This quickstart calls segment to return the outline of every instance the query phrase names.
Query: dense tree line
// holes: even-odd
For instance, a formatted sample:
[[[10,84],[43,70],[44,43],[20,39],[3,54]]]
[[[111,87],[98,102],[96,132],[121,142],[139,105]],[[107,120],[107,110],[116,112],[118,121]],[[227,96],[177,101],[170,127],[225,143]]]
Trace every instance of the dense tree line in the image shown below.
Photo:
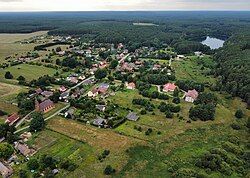
[[[249,59],[250,53],[250,33],[246,32],[241,34],[235,35],[229,39],[223,48],[218,51],[215,55],[215,59],[218,64],[215,70],[215,75],[219,77],[219,81],[216,87],[217,90],[222,90],[226,91],[234,96],[238,96],[248,103],[248,106],[250,106],[250,57]]]

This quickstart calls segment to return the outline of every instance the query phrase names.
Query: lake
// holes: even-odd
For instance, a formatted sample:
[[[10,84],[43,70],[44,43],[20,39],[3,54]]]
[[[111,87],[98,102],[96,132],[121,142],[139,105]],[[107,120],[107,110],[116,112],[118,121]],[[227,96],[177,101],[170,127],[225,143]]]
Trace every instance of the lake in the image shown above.
[[[209,46],[211,49],[219,49],[217,48],[223,47],[223,45],[225,41],[223,40],[219,40],[221,39],[214,38],[207,36],[207,37],[203,42],[202,40],[202,44]]]

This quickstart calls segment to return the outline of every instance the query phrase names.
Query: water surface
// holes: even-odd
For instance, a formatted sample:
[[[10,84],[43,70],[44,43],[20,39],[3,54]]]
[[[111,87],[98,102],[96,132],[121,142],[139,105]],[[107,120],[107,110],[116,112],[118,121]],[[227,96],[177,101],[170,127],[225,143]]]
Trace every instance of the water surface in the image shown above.
[[[223,40],[219,40],[221,39],[214,38],[207,36],[207,37],[203,42],[202,40],[202,44],[209,46],[211,49],[219,49],[217,48],[223,47],[223,45],[225,41]]]

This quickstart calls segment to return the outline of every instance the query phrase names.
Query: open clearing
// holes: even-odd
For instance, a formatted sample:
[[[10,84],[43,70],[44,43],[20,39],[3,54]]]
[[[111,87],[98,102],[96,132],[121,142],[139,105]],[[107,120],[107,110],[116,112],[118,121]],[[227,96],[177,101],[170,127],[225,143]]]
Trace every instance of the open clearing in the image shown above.
[[[5,62],[5,58],[9,56],[13,56],[13,55],[17,54],[17,56],[24,55],[28,52],[34,49],[34,47],[38,44],[31,43],[33,44],[21,44],[17,42],[20,41],[31,38],[37,36],[39,36],[47,34],[47,31],[40,31],[38,32],[31,33],[25,34],[0,34],[0,64]]]
[[[138,26],[160,26],[152,23],[151,23],[133,23],[133,25]]]
[[[4,76],[7,71],[11,72],[12,76],[13,74],[14,79],[16,79],[20,76],[23,75],[21,76],[25,77],[26,81],[30,81],[34,79],[36,79],[42,76],[47,75],[52,75],[56,73],[56,70],[54,69],[42,66],[33,65],[25,64],[19,64],[21,65],[12,66],[4,69],[0,69],[0,80],[2,81],[6,80]]]

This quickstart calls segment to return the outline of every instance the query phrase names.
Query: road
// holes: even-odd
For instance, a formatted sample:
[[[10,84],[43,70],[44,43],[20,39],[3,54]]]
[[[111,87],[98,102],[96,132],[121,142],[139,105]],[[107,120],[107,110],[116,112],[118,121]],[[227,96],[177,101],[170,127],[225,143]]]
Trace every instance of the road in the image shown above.
[[[52,118],[57,115],[64,110],[70,107],[70,104],[67,105],[63,108],[58,111],[50,116],[46,118],[45,117],[45,121],[46,121]],[[85,82],[89,80],[94,78],[94,76],[92,76],[86,79],[74,86],[67,90],[67,92],[70,92],[70,90],[74,89],[81,85]],[[35,111],[33,111],[28,114],[18,122],[18,126],[16,126],[16,128],[20,125],[21,125],[24,120],[32,113]],[[18,133],[29,128],[29,126],[22,128],[14,132],[17,133]]]
[[[70,104],[67,105],[63,108],[56,112],[50,116],[46,118],[45,117],[45,121],[46,121],[54,117],[60,113],[64,110],[70,107]],[[24,127],[14,132],[15,134],[23,131],[29,128],[29,126],[25,126],[27,127]]]
[[[96,77],[92,76],[86,79],[74,86],[68,89],[66,92],[69,92],[74,89],[80,86],[86,82],[87,81],[91,79],[94,79]]]

